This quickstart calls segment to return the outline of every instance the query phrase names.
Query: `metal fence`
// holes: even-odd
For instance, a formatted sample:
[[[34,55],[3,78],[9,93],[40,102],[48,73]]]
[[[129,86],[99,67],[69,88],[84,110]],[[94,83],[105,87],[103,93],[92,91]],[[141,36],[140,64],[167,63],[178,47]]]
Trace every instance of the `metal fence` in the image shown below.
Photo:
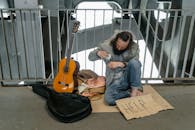
[[[97,45],[112,36],[115,30],[129,30],[134,36],[134,40],[139,44],[140,50],[140,60],[142,64],[142,83],[150,83],[150,81],[157,80],[159,84],[171,80],[173,84],[178,81],[185,82],[194,82],[195,78],[194,65],[195,67],[195,29],[194,25],[195,21],[195,14],[193,10],[173,10],[147,9],[143,10],[135,9],[127,10],[91,9],[63,10],[17,9],[1,9],[0,12],[0,66],[0,81],[3,83],[26,81],[52,81],[58,70],[58,63],[60,59],[65,57],[69,43],[71,32],[71,24],[76,20],[80,21],[81,25],[79,30],[75,35],[75,42],[73,47],[72,56],[75,60],[79,61],[81,69],[90,69],[103,76],[105,72],[105,64],[101,61],[92,62],[88,60],[88,55],[90,51],[97,47]]]

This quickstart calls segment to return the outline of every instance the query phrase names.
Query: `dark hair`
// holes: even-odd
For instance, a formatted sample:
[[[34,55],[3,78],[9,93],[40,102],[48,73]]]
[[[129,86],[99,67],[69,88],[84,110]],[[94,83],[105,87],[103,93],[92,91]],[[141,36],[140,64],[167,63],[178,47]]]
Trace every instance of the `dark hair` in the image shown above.
[[[129,40],[129,48],[133,42],[133,37],[131,33],[127,31],[124,31],[119,33],[115,36],[116,37],[112,39],[110,43],[112,46],[116,44],[116,42],[118,39],[119,38],[126,42],[127,41]]]

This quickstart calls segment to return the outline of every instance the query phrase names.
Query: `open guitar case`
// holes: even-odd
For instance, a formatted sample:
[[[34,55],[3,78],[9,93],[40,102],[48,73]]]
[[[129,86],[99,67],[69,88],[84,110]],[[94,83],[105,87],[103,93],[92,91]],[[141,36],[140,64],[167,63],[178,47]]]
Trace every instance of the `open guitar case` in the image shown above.
[[[41,96],[46,99],[46,104],[49,111],[52,115],[60,121],[65,123],[69,123],[78,121],[86,117],[91,114],[92,110],[91,104],[89,99],[86,97],[73,93],[58,93],[53,90],[46,85],[40,84],[33,84],[32,87],[33,92]]]

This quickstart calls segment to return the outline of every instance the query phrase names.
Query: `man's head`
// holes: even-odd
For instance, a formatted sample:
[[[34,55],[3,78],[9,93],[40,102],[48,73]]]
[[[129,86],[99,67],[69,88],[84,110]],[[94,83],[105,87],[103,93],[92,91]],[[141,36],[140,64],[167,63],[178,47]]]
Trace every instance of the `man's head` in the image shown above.
[[[125,51],[131,46],[132,40],[132,34],[130,32],[124,31],[119,33],[118,33],[115,38],[111,41],[111,44],[113,48],[114,54],[120,55],[121,54]]]

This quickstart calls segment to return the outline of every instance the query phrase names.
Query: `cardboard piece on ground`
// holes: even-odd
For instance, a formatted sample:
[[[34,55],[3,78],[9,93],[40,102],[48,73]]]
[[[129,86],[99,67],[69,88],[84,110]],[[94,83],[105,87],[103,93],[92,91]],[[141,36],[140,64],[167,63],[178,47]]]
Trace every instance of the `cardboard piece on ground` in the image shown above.
[[[150,86],[146,85],[148,86],[144,86],[144,95],[140,96],[127,98],[121,99],[116,101],[117,106],[121,112],[127,120],[135,118],[139,118],[147,116],[158,113],[160,111],[170,109],[174,109],[174,107],[172,106],[162,97]]]
[[[106,112],[119,112],[119,111],[116,106],[109,106],[105,104],[104,99],[104,95],[102,95],[101,99],[97,100],[92,101],[94,100],[92,100],[91,103],[92,107],[92,111],[93,113]]]
[[[93,111],[92,111],[93,113],[106,112],[119,112],[119,108],[118,110],[116,106],[109,106],[104,103],[104,97],[101,98],[101,99],[93,101],[91,101]],[[151,94],[153,100],[154,98],[159,105],[160,103],[162,108],[163,106],[165,111],[167,109],[173,108],[168,102],[159,95],[155,89],[154,89],[149,85],[145,85],[144,88],[144,94]]]
[[[159,105],[160,103],[160,106],[164,109],[162,110],[173,109],[175,108],[169,103],[167,102],[169,101],[167,101],[161,96],[160,95],[156,90],[149,85],[145,85],[144,88],[144,94],[151,94],[151,95],[155,102],[157,102]]]

